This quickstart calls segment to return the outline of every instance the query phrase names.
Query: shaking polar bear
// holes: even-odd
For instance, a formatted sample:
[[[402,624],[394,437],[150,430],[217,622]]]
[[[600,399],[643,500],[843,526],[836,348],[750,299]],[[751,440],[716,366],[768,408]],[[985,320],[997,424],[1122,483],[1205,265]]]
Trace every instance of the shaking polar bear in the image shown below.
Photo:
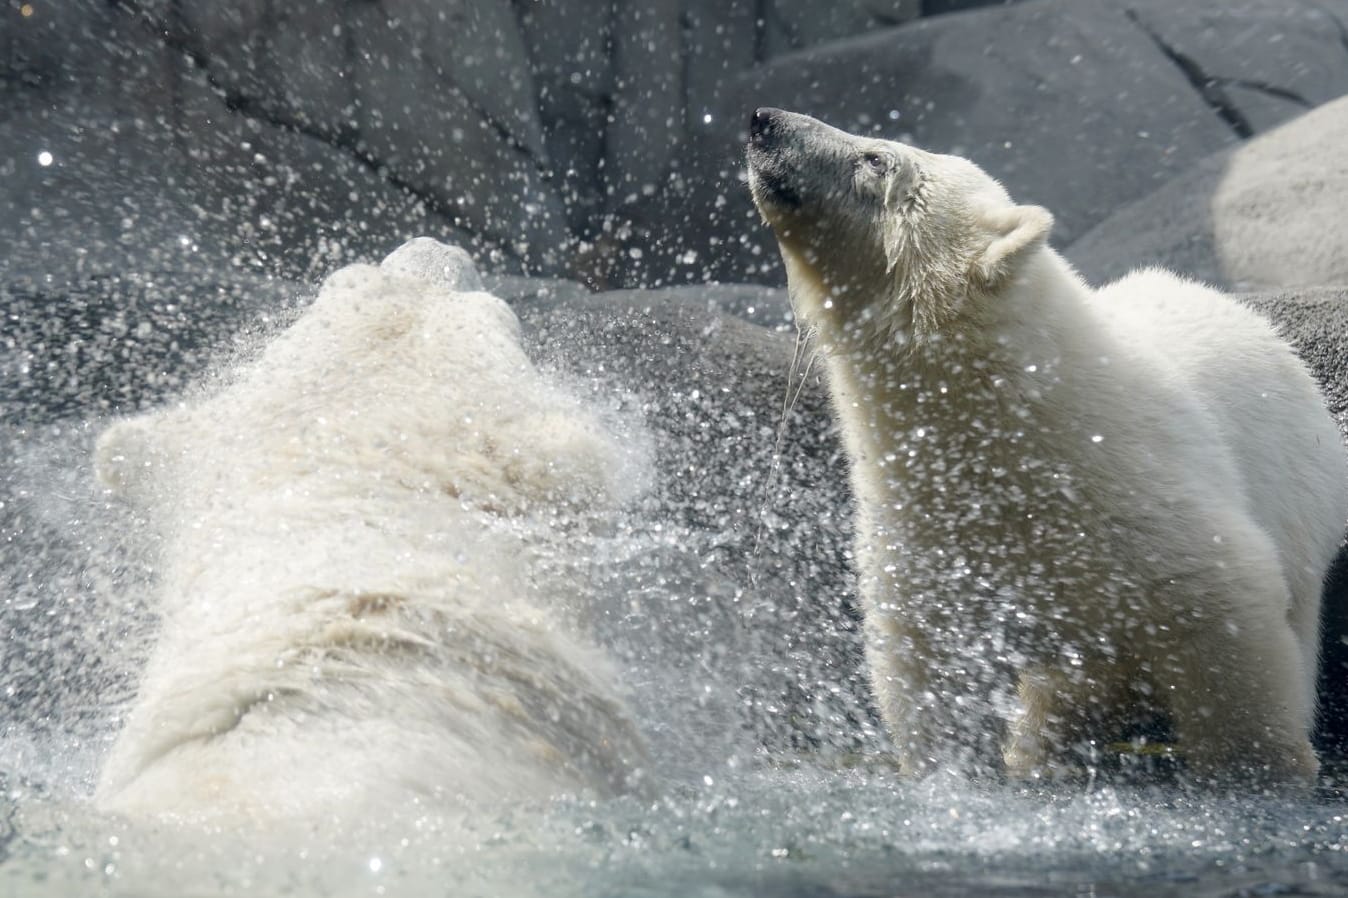
[[[1318,771],[1311,746],[1322,582],[1348,517],[1344,451],[1336,428],[1305,368],[1259,316],[1209,289],[1158,270],[1142,271],[1096,293],[1045,242],[1053,219],[1043,208],[1014,205],[1000,185],[965,159],[931,154],[902,144],[846,134],[805,116],[762,108],[753,116],[748,154],[753,198],[778,238],[798,315],[817,335],[850,460],[859,519],[857,556],[866,616],[867,655],[875,696],[906,770],[919,772],[948,761],[984,770],[1001,760],[1016,775],[1052,770],[1107,732],[1106,721],[1140,706],[1169,714],[1190,769],[1200,777],[1305,783]],[[1009,741],[997,736],[1006,717],[1015,717]]]
[[[377,267],[353,266],[330,276],[313,305],[214,396],[111,426],[97,443],[96,462],[100,479],[141,506],[162,533],[161,632],[128,720],[103,769],[96,798],[104,808],[135,814],[276,818],[365,813],[382,805],[529,798],[583,789],[609,794],[632,786],[645,753],[606,660],[578,631],[584,611],[561,584],[530,582],[530,559],[593,514],[613,510],[642,472],[591,411],[541,377],[520,348],[517,318],[502,301],[484,292],[466,253],[423,239],[405,245]]]

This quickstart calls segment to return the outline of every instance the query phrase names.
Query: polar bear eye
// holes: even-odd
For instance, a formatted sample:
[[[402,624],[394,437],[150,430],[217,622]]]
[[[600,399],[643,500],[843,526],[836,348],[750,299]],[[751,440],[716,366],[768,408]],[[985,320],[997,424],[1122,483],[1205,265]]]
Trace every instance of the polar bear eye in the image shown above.
[[[883,155],[877,152],[867,152],[862,155],[862,163],[872,172],[877,173],[881,173],[885,171],[887,167],[887,163]]]

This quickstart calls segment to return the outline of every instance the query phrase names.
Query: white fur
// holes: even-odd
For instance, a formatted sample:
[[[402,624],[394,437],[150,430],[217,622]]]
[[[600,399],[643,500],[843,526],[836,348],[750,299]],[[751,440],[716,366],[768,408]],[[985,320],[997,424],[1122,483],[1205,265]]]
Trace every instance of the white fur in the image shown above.
[[[1191,768],[1200,775],[1307,782],[1317,769],[1308,736],[1313,724],[1320,592],[1348,515],[1344,449],[1309,373],[1264,320],[1213,290],[1158,270],[1142,271],[1093,293],[1044,241],[1051,220],[1042,209],[1014,206],[1001,187],[966,161],[887,143],[892,183],[828,193],[816,183],[840,176],[836,159],[877,144],[783,113],[772,139],[750,147],[750,162],[772,173],[754,188],[760,207],[779,235],[798,311],[817,332],[849,455],[859,518],[858,553],[872,681],[880,708],[908,770],[922,770],[971,750],[976,758],[998,748],[989,720],[1015,717],[1003,761],[1019,775],[1057,768],[1070,748],[1109,740],[1106,722],[1146,705],[1170,715]],[[917,178],[921,204],[872,201],[864,191],[893,195],[895,177]],[[869,220],[834,206],[872,209]],[[787,181],[789,203],[772,191]]]
[[[564,550],[565,533],[624,500],[641,473],[591,411],[543,378],[521,350],[516,317],[501,300],[481,292],[459,292],[481,283],[463,252],[420,240],[396,252],[380,269],[355,265],[329,277],[313,305],[214,395],[110,427],[98,442],[96,467],[105,483],[147,509],[163,536],[158,588],[163,626],[131,713],[103,769],[97,797],[104,808],[136,814],[268,817],[359,815],[402,804],[531,798],[580,789],[614,792],[632,785],[644,752],[607,662],[580,630],[584,596],[562,584],[535,584],[530,572],[535,553]]]

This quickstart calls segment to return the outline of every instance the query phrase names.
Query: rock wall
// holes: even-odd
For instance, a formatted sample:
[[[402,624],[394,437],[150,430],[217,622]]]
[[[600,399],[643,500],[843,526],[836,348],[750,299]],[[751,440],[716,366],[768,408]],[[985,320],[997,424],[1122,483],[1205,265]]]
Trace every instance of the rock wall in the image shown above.
[[[1190,165],[1348,90],[1347,0],[1239,0],[1221,5],[1140,0],[1123,7],[1100,0],[1036,0],[968,9],[973,3],[855,0],[826,5],[790,0],[727,4],[705,0],[410,0],[377,4],[352,0],[249,0],[223,5],[166,0],[38,0],[0,10],[0,242],[9,247],[0,276],[72,275],[45,250],[72,228],[87,236],[74,275],[222,263],[306,278],[418,232],[459,242],[499,271],[569,276],[600,287],[720,280],[781,282],[775,254],[755,227],[741,178],[742,122],[757,104],[799,108],[847,128],[913,140],[931,149],[964,153],[1005,180],[1012,193],[1055,209],[1062,246]]]

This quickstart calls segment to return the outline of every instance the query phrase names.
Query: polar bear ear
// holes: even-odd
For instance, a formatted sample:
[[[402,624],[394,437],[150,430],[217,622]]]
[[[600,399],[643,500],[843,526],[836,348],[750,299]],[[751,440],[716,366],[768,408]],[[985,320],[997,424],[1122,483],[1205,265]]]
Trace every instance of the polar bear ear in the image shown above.
[[[1044,244],[1052,228],[1053,218],[1048,210],[1039,206],[1025,205],[1001,209],[985,213],[982,217],[982,223],[988,242],[974,262],[971,274],[975,284],[988,291],[999,289],[1015,271],[1022,260]]]

